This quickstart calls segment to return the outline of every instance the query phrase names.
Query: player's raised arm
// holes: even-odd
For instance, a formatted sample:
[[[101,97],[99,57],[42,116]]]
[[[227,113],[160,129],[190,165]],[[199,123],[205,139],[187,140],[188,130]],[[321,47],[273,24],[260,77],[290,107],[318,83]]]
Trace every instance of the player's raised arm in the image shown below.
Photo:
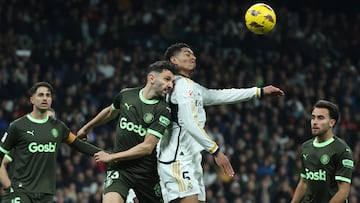
[[[101,125],[110,121],[111,120],[112,120],[118,116],[118,111],[115,110],[111,104],[103,109],[91,120],[87,123],[77,132],[77,136],[82,139],[86,137],[89,131],[93,128],[99,125]]]

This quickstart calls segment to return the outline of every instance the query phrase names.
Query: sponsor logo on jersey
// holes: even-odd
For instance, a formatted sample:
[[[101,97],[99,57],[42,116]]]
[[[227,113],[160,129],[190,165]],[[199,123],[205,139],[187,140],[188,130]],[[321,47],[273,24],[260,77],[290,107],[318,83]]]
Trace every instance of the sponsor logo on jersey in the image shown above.
[[[127,103],[124,104],[128,111],[130,108],[130,107],[134,106],[130,104],[130,105]]]
[[[306,179],[311,180],[322,181],[326,181],[326,171],[319,169],[319,171],[310,171],[309,169],[305,168],[306,175]]]
[[[150,123],[154,121],[154,115],[151,113],[145,113],[143,117],[144,122],[146,123]]]
[[[142,125],[137,125],[130,121],[128,122],[126,118],[122,117],[121,119],[120,117],[120,121],[119,125],[120,129],[129,131],[130,132],[134,132],[140,135],[141,136],[145,136],[147,131],[146,128],[143,128]]]
[[[26,133],[31,135],[34,136],[34,130],[30,131],[31,130],[27,130]]]
[[[160,124],[166,127],[170,125],[171,121],[166,117],[161,115],[159,118],[159,120]]]
[[[31,142],[28,146],[28,150],[32,153],[38,153],[36,152],[43,153],[52,153],[56,151],[56,143],[54,143],[50,142],[46,144],[42,144],[34,142]]]
[[[325,165],[329,163],[330,159],[329,155],[325,154],[321,156],[320,161],[323,165]]]
[[[170,114],[171,112],[171,108],[170,107],[166,107],[166,109],[167,109]]]
[[[309,155],[310,154],[302,154],[304,160],[308,160],[307,159]]]
[[[351,170],[354,166],[354,164],[353,160],[347,159],[343,159],[342,161],[342,165],[347,168],[351,168]]]

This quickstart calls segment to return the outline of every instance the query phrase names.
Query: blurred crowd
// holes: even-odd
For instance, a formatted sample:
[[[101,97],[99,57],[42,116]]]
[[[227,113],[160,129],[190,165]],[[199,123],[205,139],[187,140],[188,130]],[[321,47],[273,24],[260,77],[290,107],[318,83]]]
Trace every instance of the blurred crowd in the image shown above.
[[[352,203],[360,201],[360,170],[359,166],[360,148],[360,93],[357,89],[360,85],[360,37],[360,13],[328,7],[305,6],[291,7],[280,1],[267,1],[277,12],[277,24],[274,30],[266,36],[256,36],[245,29],[243,16],[251,2],[241,2],[234,0],[207,1],[203,0],[193,1],[105,0],[0,0],[0,134],[6,130],[10,122],[30,111],[27,91],[36,81],[48,81],[54,86],[56,94],[53,105],[58,118],[62,120],[75,132],[107,105],[111,103],[114,95],[124,87],[132,87],[144,84],[147,65],[161,58],[167,46],[175,42],[186,42],[192,47],[197,57],[197,68],[193,78],[205,87],[218,88],[264,86],[270,84],[276,85],[286,92],[286,96],[282,98],[255,100],[237,104],[207,107],[207,130],[231,159],[236,174],[233,179],[220,174],[211,155],[204,153],[203,164],[208,203],[283,203],[290,201],[299,178],[300,162],[298,158],[299,146],[306,140],[311,138],[310,125],[310,113],[312,105],[319,99],[327,99],[338,104],[341,111],[341,119],[336,129],[336,135],[344,139],[353,150],[356,166],[353,176],[350,198]],[[62,145],[58,159],[56,203],[100,203],[105,166],[97,163],[92,158],[75,151],[66,145]],[[110,151],[114,138],[115,122],[94,129],[89,136],[88,142]]]

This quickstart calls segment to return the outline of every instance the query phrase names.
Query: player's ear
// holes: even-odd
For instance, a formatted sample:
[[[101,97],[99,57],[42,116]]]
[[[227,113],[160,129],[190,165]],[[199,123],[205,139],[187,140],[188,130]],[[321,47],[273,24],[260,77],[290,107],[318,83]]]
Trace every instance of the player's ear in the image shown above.
[[[174,63],[172,64],[177,64],[176,61],[177,63],[177,58],[175,56],[171,56],[170,58],[170,62]]]
[[[31,96],[29,99],[31,104],[34,104],[34,98]]]
[[[330,122],[331,127],[334,127],[336,123],[336,120],[335,119],[331,119]]]
[[[149,83],[153,84],[155,80],[155,74],[151,72],[151,73],[148,74],[148,78],[147,79]]]

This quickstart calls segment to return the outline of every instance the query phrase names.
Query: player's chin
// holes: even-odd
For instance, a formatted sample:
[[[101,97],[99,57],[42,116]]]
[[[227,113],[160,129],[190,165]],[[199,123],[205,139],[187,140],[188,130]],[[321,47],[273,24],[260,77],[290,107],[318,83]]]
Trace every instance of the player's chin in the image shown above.
[[[47,104],[42,104],[39,109],[41,109],[43,111],[47,111],[49,109],[49,105]]]
[[[163,96],[165,96],[171,92],[171,90],[170,89],[166,89],[162,92]]]
[[[319,129],[314,129],[313,127],[312,132],[312,134],[315,136],[319,134]]]
[[[166,96],[168,92],[166,91],[162,91],[159,96],[163,98]]]

